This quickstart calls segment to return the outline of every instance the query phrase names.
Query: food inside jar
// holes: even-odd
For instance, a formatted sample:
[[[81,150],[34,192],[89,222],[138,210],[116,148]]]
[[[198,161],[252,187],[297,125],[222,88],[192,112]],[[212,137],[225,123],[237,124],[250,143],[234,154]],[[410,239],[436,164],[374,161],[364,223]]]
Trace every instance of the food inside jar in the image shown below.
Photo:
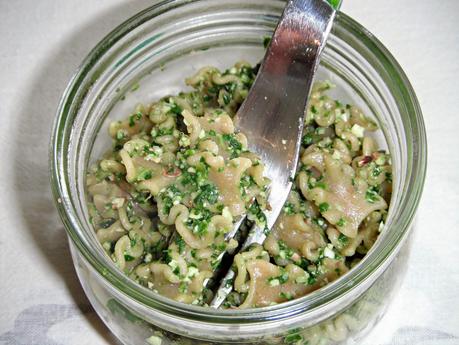
[[[264,211],[269,209],[269,181],[264,175],[263,161],[247,149],[249,139],[235,128],[232,119],[249,92],[259,68],[244,62],[239,62],[224,72],[212,67],[203,68],[185,81],[194,90],[163,98],[150,104],[138,105],[125,119],[109,124],[109,134],[113,140],[113,146],[89,171],[87,177],[88,209],[98,240],[119,269],[141,285],[177,301],[206,306],[213,296],[205,283],[219,267],[221,254],[238,248],[238,240],[226,236],[237,220],[246,215],[246,229],[252,222],[265,227]],[[374,244],[384,224],[391,195],[392,175],[390,155],[379,147],[370,134],[378,130],[378,126],[357,107],[332,99],[327,92],[333,87],[328,81],[314,84],[306,112],[299,166],[292,189],[281,213],[263,245],[255,245],[235,255],[233,265],[237,276],[229,283],[234,288],[221,308],[247,308],[268,306],[301,297],[337,279],[358,263]]]

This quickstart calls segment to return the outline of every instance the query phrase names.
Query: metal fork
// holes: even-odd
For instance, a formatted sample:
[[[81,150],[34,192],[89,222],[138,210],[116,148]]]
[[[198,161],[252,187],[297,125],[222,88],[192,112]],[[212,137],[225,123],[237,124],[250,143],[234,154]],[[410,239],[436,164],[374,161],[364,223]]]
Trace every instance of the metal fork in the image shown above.
[[[246,99],[235,117],[235,124],[238,130],[244,133],[249,139],[249,149],[259,155],[265,166],[265,174],[271,181],[269,200],[271,208],[266,214],[267,225],[269,229],[273,226],[288,196],[296,170],[302,135],[304,114],[314,75],[319,63],[319,57],[324,46],[336,14],[335,10],[340,4],[340,0],[289,0],[286,6],[271,40],[257,77]],[[236,273],[230,268],[221,282],[218,290],[210,306],[216,308],[220,306],[232,289],[231,282]],[[243,251],[254,244],[262,244],[266,238],[265,230],[254,225],[239,251]],[[236,226],[228,235],[233,237],[237,232]]]

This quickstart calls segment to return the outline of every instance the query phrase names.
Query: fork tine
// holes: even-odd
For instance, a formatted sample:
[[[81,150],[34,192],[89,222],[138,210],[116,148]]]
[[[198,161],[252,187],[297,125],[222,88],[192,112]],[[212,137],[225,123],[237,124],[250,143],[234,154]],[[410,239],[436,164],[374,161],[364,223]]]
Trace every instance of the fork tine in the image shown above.
[[[233,253],[238,251],[241,246],[240,245],[231,253],[227,250],[223,251],[216,259],[215,261],[219,262],[218,269],[214,273],[213,277],[205,279],[203,283],[204,287],[207,288],[209,287],[211,281],[216,280],[215,278],[223,271],[224,271],[224,267],[222,265],[223,259],[225,255],[232,257]],[[241,226],[246,219],[246,215],[244,213],[233,225],[232,230],[225,235],[225,243],[235,238],[238,234]],[[229,266],[230,269],[230,265],[223,265],[224,266]],[[232,259],[230,263],[232,265]]]
[[[238,232],[239,229],[246,218],[246,215],[242,215],[244,216],[240,216],[240,217],[233,225],[233,229],[225,235],[225,241],[228,241],[234,238]]]
[[[210,304],[210,307],[215,308],[219,308],[226,299],[229,294],[233,289],[232,281],[235,276],[235,272],[230,265],[230,267],[223,279],[222,279],[216,294]],[[257,224],[254,224],[251,229],[246,239],[238,252],[242,252],[249,248],[252,244],[263,244],[267,236],[264,229],[260,228]]]
[[[230,268],[225,276],[221,281],[216,294],[212,300],[209,307],[217,309],[221,306],[233,289],[233,287],[232,282],[235,276],[235,271],[231,268]]]

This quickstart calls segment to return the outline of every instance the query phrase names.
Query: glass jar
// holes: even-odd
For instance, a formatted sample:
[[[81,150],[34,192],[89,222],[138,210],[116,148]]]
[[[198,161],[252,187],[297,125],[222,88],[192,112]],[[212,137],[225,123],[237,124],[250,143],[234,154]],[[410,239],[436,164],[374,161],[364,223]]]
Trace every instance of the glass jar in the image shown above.
[[[241,310],[217,310],[178,303],[158,295],[128,279],[104,253],[90,224],[86,205],[85,180],[87,168],[111,145],[107,132],[108,123],[129,113],[137,102],[146,102],[184,90],[183,79],[202,66],[209,65],[225,68],[242,59],[256,64],[263,56],[263,38],[271,35],[285,4],[283,0],[169,0],[160,2],[125,22],[99,43],[84,61],[67,88],[60,103],[52,137],[50,157],[52,187],[59,211],[68,233],[74,264],[83,287],[94,308],[114,334],[125,344],[309,344],[351,343],[361,338],[381,317],[393,292],[397,289],[406,264],[410,230],[422,191],[426,168],[426,136],[421,112],[415,95],[403,71],[391,55],[373,35],[343,13],[338,14],[330,38],[324,51],[317,79],[327,79],[337,85],[332,96],[359,106],[379,123],[381,129],[377,141],[391,151],[394,174],[392,199],[386,224],[373,248],[357,266],[338,280],[300,299],[265,308]]]

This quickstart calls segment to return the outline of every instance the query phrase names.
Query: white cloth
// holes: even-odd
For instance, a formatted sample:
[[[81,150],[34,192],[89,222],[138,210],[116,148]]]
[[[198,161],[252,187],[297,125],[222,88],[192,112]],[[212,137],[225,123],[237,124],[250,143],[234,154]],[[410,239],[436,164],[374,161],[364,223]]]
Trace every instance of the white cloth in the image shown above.
[[[110,30],[129,16],[150,5],[152,0],[40,0],[0,1],[0,150],[1,154],[0,183],[0,302],[0,344],[49,345],[97,345],[114,344],[115,340],[90,307],[76,278],[69,254],[65,234],[52,202],[48,180],[47,155],[50,130],[59,98],[72,73],[91,48]],[[431,1],[405,0],[370,1],[366,0],[345,0],[342,8],[380,38],[402,65],[416,90],[424,112],[429,140],[429,171],[422,204],[418,213],[416,234],[407,274],[404,283],[383,319],[362,344],[367,345],[444,345],[459,344],[459,272],[458,263],[459,241],[459,156],[456,150],[459,146],[459,98],[457,94],[459,83],[459,22],[455,18],[459,11],[459,2],[455,0]]]

